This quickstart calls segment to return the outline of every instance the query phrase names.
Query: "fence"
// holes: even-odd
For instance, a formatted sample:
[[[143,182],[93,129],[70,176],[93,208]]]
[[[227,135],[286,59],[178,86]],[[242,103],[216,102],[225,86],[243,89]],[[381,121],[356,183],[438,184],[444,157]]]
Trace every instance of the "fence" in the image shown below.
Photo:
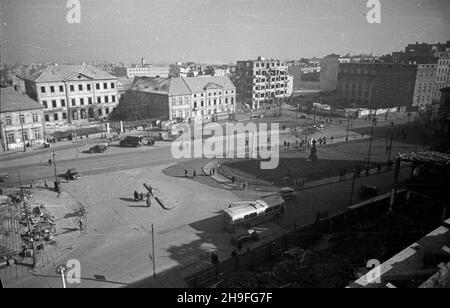
[[[336,239],[353,230],[363,230],[370,225],[374,218],[386,213],[389,209],[390,196],[386,198],[356,209],[336,216],[326,220],[319,220],[314,224],[294,230],[270,242],[253,250],[225,261],[186,278],[186,281],[189,287],[196,288],[210,287],[222,279],[225,278],[238,271],[254,270],[259,266],[263,265],[269,262],[279,260],[285,252],[296,247],[309,247],[319,240],[325,234],[331,234]]]

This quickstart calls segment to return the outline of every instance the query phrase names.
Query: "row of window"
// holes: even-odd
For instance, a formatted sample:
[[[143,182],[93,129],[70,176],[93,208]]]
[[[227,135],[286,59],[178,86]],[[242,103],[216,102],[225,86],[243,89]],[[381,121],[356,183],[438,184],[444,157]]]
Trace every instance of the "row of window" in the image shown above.
[[[83,84],[78,84],[78,88],[77,86],[78,91],[91,91],[91,84],[85,84],[85,88]],[[56,87],[54,86],[49,86],[49,92],[52,93],[56,93]],[[47,91],[47,87],[45,86],[41,86],[41,93],[46,95]],[[65,92],[64,87],[65,86],[62,85],[58,86],[59,92],[59,93],[63,93]],[[101,83],[97,83],[95,84],[96,90],[100,90],[102,89],[102,85]],[[70,92],[75,92],[75,85],[71,84],[73,85],[69,85]],[[104,82],[103,85],[103,89],[107,91],[108,87],[108,82]],[[116,87],[114,81],[110,83],[110,89],[115,89]]]
[[[43,106],[46,108],[58,108],[62,108],[66,107],[66,100],[64,99],[60,99],[59,106],[57,100],[51,100],[51,104],[50,106],[46,100],[42,101]],[[87,97],[89,98],[81,98],[77,99],[75,98],[71,99],[71,106],[84,106],[85,104],[92,105],[93,101],[92,97]],[[97,100],[96,101],[98,104],[111,102],[114,103],[116,102],[116,96],[114,95],[110,96],[106,95],[107,96],[97,96]]]
[[[233,106],[234,102],[234,98],[230,98],[230,102],[226,97],[224,101],[221,99],[217,100],[217,99],[212,100],[208,100],[208,106],[214,105],[218,105],[217,104],[218,101],[220,106],[221,105],[224,103],[227,105],[228,105],[229,101]],[[201,101],[199,105],[199,102],[194,102],[194,108],[198,108],[200,104],[200,107],[205,107],[205,101]]]
[[[7,115],[5,118],[5,125],[8,126],[12,126],[13,124],[14,117],[11,115]],[[25,115],[21,114],[20,114],[18,118],[19,118],[19,124],[27,124]],[[32,123],[38,123],[40,119],[38,114],[32,114]]]
[[[222,95],[222,92],[220,91],[218,92],[213,92],[214,97],[215,96],[220,95]],[[233,94],[234,92],[234,90],[228,91],[228,90],[223,92],[226,94],[230,94],[228,93]],[[200,97],[204,97],[204,93],[202,93],[201,92]],[[194,97],[195,98],[199,97],[198,96],[195,92]],[[207,94],[209,95],[207,96],[212,96],[212,92],[211,92]]]
[[[46,114],[44,116],[45,122],[58,121],[63,120],[67,120],[68,114],[65,112],[60,113]],[[79,113],[77,111],[73,111],[72,114],[72,119],[75,120],[93,118],[93,114],[90,114],[89,111],[83,110]],[[102,109],[98,109],[97,112],[98,116],[103,116],[103,112]],[[109,115],[110,114],[110,110],[109,108],[105,108],[105,115]]]
[[[31,136],[28,131],[8,132],[6,135],[6,139],[9,145],[10,144],[15,144],[18,140],[20,143],[23,139],[26,143],[26,141],[37,140],[41,140],[42,138],[42,133],[41,129],[37,128],[38,129],[32,129],[31,132]]]

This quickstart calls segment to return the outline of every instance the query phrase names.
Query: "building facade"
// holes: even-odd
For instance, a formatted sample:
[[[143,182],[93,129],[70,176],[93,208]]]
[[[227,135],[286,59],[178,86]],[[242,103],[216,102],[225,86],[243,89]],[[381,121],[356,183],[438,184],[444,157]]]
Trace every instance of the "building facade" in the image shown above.
[[[12,88],[1,88],[0,119],[0,142],[3,151],[11,150],[17,148],[30,147],[44,143],[43,106],[33,100],[26,95],[19,93]]]
[[[92,66],[83,64],[81,65],[51,65],[27,79],[25,79],[25,89],[27,94],[41,104],[44,108],[44,120],[47,125],[66,123],[86,122],[90,120],[95,120],[104,118],[108,116],[118,104],[117,78]]]
[[[417,67],[417,74],[415,87],[414,94],[413,106],[422,109],[432,104],[434,96],[435,88],[435,84],[437,68],[437,64],[419,64]]]
[[[170,67],[148,66],[143,66],[141,67],[116,67],[115,70],[114,75],[118,77],[126,77],[132,79],[135,77],[150,77],[169,78],[171,69]]]
[[[450,87],[450,51],[448,52],[444,52],[440,53],[438,60],[436,71],[435,87],[433,100],[436,102],[440,102],[442,93],[441,90],[445,88]]]
[[[278,104],[285,98],[288,96],[288,68],[285,62],[280,60],[270,60],[260,57],[256,60],[242,61],[237,62],[235,81],[237,89],[238,98],[243,103],[247,104],[255,109],[262,107],[265,104]]]
[[[321,61],[320,82],[320,89],[323,91],[333,91],[337,89],[338,82],[339,60],[339,55],[332,54],[327,56]]]
[[[172,78],[170,79],[145,77],[141,78],[136,78],[131,87],[123,96],[117,109],[114,116],[118,119],[125,120],[141,120],[145,119],[156,120],[183,120],[188,122],[205,121],[211,121],[216,119],[227,118],[236,111],[236,89],[234,85],[228,77],[206,76],[198,76],[200,77],[182,78]]]
[[[338,89],[339,103],[344,106],[349,106],[376,109],[381,108],[403,107],[410,108],[413,103],[417,72],[417,65],[395,64],[352,63],[348,64],[342,64],[339,66],[338,81]]]

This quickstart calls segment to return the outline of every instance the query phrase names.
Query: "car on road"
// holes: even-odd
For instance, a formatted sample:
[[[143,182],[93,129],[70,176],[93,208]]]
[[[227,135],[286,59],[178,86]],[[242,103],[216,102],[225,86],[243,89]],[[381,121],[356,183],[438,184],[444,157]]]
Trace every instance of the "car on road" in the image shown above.
[[[77,180],[81,178],[81,176],[78,171],[77,169],[73,168],[66,171],[65,176],[66,180]]]
[[[259,237],[257,232],[253,229],[238,229],[240,230],[236,230],[236,231],[231,239],[232,244],[235,245],[241,245],[246,242],[249,241],[257,241]]]
[[[0,173],[0,183],[3,182],[7,182],[9,179],[9,175],[6,173]]]
[[[378,188],[374,186],[364,185],[360,188],[359,192],[359,196],[362,197],[372,197],[377,195],[378,193]]]
[[[94,153],[103,153],[107,151],[109,146],[107,145],[109,144],[99,144],[90,148],[89,153],[93,154]]]
[[[140,147],[143,145],[144,141],[144,137],[142,136],[127,136],[122,140],[120,141],[119,145],[122,147],[133,147],[135,148]]]
[[[286,201],[296,200],[297,197],[296,192],[294,189],[289,187],[284,187],[286,188],[282,188],[279,192],[280,196]]]

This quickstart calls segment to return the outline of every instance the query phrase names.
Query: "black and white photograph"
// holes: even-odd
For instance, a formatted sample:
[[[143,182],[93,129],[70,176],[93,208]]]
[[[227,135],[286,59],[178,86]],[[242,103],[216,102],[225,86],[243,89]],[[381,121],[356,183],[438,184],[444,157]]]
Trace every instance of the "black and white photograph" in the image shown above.
[[[378,289],[450,288],[450,107],[450,0],[0,0],[0,275],[1,289],[66,289],[131,288],[150,289],[153,298],[163,296],[158,289],[168,289],[167,304],[197,305],[273,304],[301,289]]]

